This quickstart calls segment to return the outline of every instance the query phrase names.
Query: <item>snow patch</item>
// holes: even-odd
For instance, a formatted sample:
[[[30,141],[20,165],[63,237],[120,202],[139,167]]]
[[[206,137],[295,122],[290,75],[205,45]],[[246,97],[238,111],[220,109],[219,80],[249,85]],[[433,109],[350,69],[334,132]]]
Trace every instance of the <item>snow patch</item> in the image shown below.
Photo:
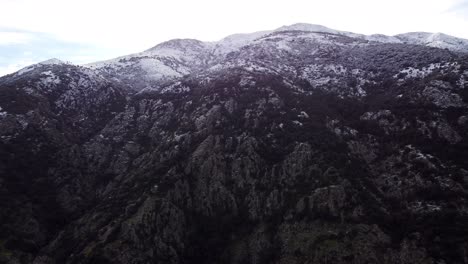
[[[293,123],[294,124],[302,127],[303,125],[304,124],[299,121],[295,120],[292,121]]]
[[[305,111],[301,111],[299,115],[297,116],[300,118],[309,118],[309,116]]]
[[[44,78],[42,78],[40,79],[43,85],[54,84],[60,84],[61,82],[60,78],[57,76],[51,71],[46,71],[41,73],[41,75],[47,76]]]
[[[445,73],[450,70],[456,71],[456,70],[461,66],[456,63],[432,63],[427,66],[420,69],[412,67],[408,67],[402,70],[397,74],[394,75],[393,78],[403,80],[411,78],[424,78],[433,73],[434,71],[439,70],[443,73]]]
[[[0,105],[0,117],[5,117],[7,114],[7,112],[3,110],[3,109]]]
[[[18,71],[18,72],[15,74],[19,76],[28,72],[32,71],[35,67],[34,65],[30,65],[32,66],[28,66]]]
[[[405,33],[394,36],[399,39],[404,43],[410,44],[421,45],[432,47],[440,48],[444,49],[445,48],[455,51],[468,52],[468,40],[455,37],[451,36],[441,33],[415,32]]]

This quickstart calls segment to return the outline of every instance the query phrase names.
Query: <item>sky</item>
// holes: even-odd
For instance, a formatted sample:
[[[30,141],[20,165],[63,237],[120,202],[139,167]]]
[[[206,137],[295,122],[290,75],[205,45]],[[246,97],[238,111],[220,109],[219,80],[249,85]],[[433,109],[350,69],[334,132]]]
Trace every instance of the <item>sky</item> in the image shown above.
[[[52,58],[56,58],[76,64],[81,64],[108,59],[142,51],[150,48],[161,42],[175,38],[193,38],[205,41],[215,41],[234,33],[246,33],[264,30],[271,30],[284,25],[299,23],[320,24],[334,29],[366,34],[379,33],[389,35],[414,31],[439,32],[468,39],[468,0],[289,0],[285,1],[269,0],[238,0],[234,1],[210,0],[89,0],[0,0],[0,76],[13,72],[31,64]]]

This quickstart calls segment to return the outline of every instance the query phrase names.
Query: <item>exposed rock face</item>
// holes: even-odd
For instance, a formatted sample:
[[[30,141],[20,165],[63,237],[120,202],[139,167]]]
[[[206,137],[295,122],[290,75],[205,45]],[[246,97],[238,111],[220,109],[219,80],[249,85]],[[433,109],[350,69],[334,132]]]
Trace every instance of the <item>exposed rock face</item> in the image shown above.
[[[153,87],[130,86],[135,71],[116,80],[111,73],[64,64],[43,64],[0,79],[0,262],[48,264],[69,263],[387,263],[466,263],[468,258],[468,162],[468,92],[463,78],[468,78],[466,55],[435,48],[397,43],[376,43],[344,34],[303,31],[296,29],[269,33],[239,48],[231,39],[230,52],[203,66],[184,60],[193,69],[181,75],[170,75]],[[192,40],[166,42],[149,51],[178,49],[181,53],[167,55],[182,65],[183,53],[197,61],[203,56],[208,44]],[[410,75],[408,67],[420,70],[424,74]]]

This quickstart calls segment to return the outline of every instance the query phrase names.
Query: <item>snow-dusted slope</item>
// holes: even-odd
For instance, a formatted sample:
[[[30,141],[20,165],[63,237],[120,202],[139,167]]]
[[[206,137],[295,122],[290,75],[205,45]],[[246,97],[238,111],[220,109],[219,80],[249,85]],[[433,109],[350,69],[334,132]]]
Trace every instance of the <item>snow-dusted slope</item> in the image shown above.
[[[414,32],[410,33],[407,33],[394,36],[404,43],[411,44],[428,46],[433,47],[445,49],[444,48],[454,51],[461,52],[468,52],[468,40],[454,37],[441,33]]]
[[[298,23],[293,25],[281,27],[274,32],[292,30],[304,31],[319,32],[335,34],[372,41],[386,43],[401,43],[426,46],[452,50],[452,51],[463,52],[468,52],[468,40],[455,37],[441,33],[413,32],[395,35],[396,36],[390,36],[379,34],[366,35],[332,29],[319,25]]]
[[[242,47],[248,45],[254,41],[260,38],[272,33],[274,31],[262,31],[258,32],[241,34],[234,34],[224,38],[217,42],[212,43],[214,49],[214,53],[219,55],[226,54],[233,51],[237,50]]]
[[[381,34],[371,34],[373,35],[364,36],[364,40],[365,39],[369,41],[373,41],[383,43],[402,43],[402,41],[398,38],[394,36],[389,36]]]
[[[349,32],[332,29],[321,25],[310,24],[304,23],[298,23],[291,25],[287,26],[283,26],[275,30],[275,32],[290,31],[298,31],[315,32],[328,33],[333,34],[342,35],[355,38],[365,38],[365,35]]]
[[[15,73],[0,78],[0,85],[4,90],[15,89],[20,93],[24,94],[24,98],[28,97],[35,98],[30,100],[37,102],[44,98],[48,99],[51,106],[59,113],[66,112],[75,112],[83,115],[98,104],[107,101],[110,97],[121,96],[123,89],[108,80],[104,77],[93,70],[85,67],[69,64],[56,59],[51,59],[27,67]]]
[[[36,64],[31,65],[24,68],[13,74],[18,76],[31,71],[35,69],[44,65],[62,65],[69,64],[69,63],[61,61],[61,60],[54,58],[40,62]]]
[[[105,61],[89,64],[84,66],[97,70],[100,73],[113,79],[126,83],[131,83],[135,90],[139,90],[151,87],[155,87],[183,76],[203,67],[206,62],[210,60],[210,52],[212,49],[212,44],[190,39],[175,39],[160,44],[143,52]]]

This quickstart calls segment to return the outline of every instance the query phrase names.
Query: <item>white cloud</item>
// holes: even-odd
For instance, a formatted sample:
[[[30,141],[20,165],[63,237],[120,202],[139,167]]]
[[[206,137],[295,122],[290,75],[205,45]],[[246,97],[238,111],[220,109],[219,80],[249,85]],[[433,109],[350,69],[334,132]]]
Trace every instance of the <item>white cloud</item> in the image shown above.
[[[441,13],[459,2],[454,0],[403,0],[383,1],[361,0],[350,1],[344,0],[329,0],[325,1],[303,0],[276,1],[272,0],[242,0],[226,2],[217,0],[184,1],[180,0],[166,1],[142,0],[123,1],[115,0],[83,0],[79,1],[63,0],[20,0],[16,1],[7,1],[0,12],[0,26],[14,27],[27,30],[51,33],[67,40],[88,42],[109,45],[150,46],[164,40],[176,37],[192,37],[204,40],[215,40],[234,32],[269,29],[283,25],[301,22],[317,23],[332,27],[343,28],[364,33],[383,33],[392,34],[415,30],[436,31],[442,28],[468,37],[468,32],[454,20],[440,20],[446,17]]]
[[[3,45],[22,44],[30,42],[32,38],[29,34],[17,32],[0,32],[0,46]]]

